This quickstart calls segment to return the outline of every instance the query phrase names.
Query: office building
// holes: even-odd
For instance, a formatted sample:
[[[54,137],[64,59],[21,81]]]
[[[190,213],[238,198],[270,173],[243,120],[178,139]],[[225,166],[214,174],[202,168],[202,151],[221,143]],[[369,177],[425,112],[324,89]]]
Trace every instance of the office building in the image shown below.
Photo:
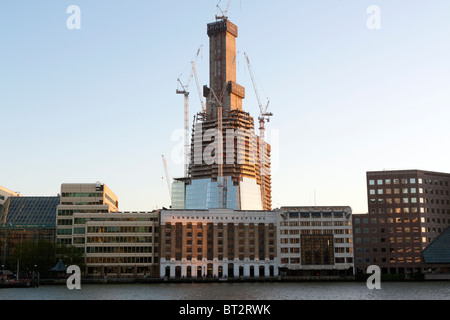
[[[0,260],[1,264],[7,266],[9,258],[14,253],[15,247],[25,241],[36,241],[43,239],[51,242],[55,242],[56,224],[55,226],[56,216],[56,209],[60,202],[60,196],[48,197],[17,197],[13,196],[8,198],[0,211]]]
[[[291,276],[350,276],[354,274],[352,223],[352,209],[347,206],[304,207],[281,207],[277,216],[278,244],[278,252],[280,272],[284,275]]]
[[[147,212],[74,212],[73,217],[72,235],[74,239],[83,239],[83,241],[78,241],[76,245],[84,254],[85,260],[85,275],[92,277],[99,277],[124,278],[128,277],[139,278],[159,278],[159,262],[158,258],[159,244],[159,211]]]
[[[353,219],[355,255],[355,266],[358,273],[364,273],[369,265],[378,265],[384,273],[412,274],[417,272],[422,273],[427,267],[422,255],[424,250],[450,225],[450,174],[418,170],[396,170],[394,171],[381,171],[367,172],[367,180],[368,214],[353,215]]]
[[[173,190],[173,209],[205,210],[217,208],[226,208],[234,210],[271,210],[271,189],[270,158],[271,146],[255,133],[254,119],[244,110],[242,101],[245,97],[245,88],[236,83],[236,39],[238,35],[238,28],[226,18],[207,25],[207,33],[209,37],[209,56],[210,60],[209,73],[210,86],[204,86],[203,93],[206,100],[206,108],[195,116],[192,133],[188,176],[177,180]]]
[[[73,245],[83,247],[85,241],[84,236],[77,236],[72,234],[73,230],[73,222],[74,213],[105,213],[118,211],[118,198],[106,185],[101,183],[81,184],[73,183],[75,184],[61,184],[61,196],[57,211],[56,223],[57,229],[57,244]]]
[[[162,210],[160,223],[160,277],[175,278],[199,278],[203,277],[218,278],[259,277],[272,277],[278,275],[276,231],[276,213],[271,211],[235,211],[227,209],[212,209],[208,210]]]

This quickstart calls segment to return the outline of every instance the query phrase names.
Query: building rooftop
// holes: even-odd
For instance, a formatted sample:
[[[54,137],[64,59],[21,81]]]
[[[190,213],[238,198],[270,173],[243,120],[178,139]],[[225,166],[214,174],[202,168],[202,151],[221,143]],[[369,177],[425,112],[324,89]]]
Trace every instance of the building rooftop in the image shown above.
[[[0,228],[56,228],[56,217],[57,207],[60,202],[60,198],[58,195],[53,197],[12,197],[8,198],[0,212]]]
[[[423,256],[425,263],[450,263],[450,227],[446,227],[448,228],[426,248],[423,252]]]

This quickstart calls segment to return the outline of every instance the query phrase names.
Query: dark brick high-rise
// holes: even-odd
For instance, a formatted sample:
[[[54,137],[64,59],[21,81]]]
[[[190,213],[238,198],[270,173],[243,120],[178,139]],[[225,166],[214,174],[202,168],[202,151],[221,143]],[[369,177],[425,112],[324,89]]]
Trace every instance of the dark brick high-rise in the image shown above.
[[[450,174],[418,170],[400,170],[396,171],[383,171],[367,172],[368,214],[353,214],[353,223],[355,267],[357,273],[365,273],[369,265],[377,265],[381,268],[383,273],[401,273],[424,272],[427,267],[423,260],[422,251],[442,233],[450,224]]]

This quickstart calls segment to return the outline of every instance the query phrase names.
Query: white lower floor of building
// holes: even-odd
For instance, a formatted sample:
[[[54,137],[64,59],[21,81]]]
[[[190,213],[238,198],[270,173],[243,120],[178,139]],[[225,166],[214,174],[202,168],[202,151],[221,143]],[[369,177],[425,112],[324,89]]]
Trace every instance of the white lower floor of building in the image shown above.
[[[245,277],[271,277],[278,276],[278,266],[277,262],[273,260],[263,261],[258,261],[250,260],[246,261],[238,260],[231,261],[219,260],[185,261],[165,261],[165,259],[161,259],[160,264],[160,276],[168,278],[196,278],[207,277],[222,278]]]

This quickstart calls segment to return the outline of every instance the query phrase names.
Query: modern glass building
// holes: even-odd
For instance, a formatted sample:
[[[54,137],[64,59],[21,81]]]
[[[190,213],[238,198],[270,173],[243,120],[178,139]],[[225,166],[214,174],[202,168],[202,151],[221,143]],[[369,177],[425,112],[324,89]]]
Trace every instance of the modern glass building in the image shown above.
[[[44,239],[50,241],[55,241],[56,227],[56,217],[57,207],[60,202],[60,196],[53,197],[11,197],[7,199],[0,213],[0,262],[6,267],[8,262],[8,258],[14,251],[14,247],[26,240],[36,241],[40,239]]]
[[[196,179],[187,184],[183,181],[175,181],[172,185],[172,209],[204,210],[220,208],[219,198],[221,191],[217,181],[213,181],[209,179]],[[224,208],[234,210],[262,210],[260,186],[256,182],[256,180],[244,177],[238,186],[234,184],[230,175],[226,180],[224,191]]]

